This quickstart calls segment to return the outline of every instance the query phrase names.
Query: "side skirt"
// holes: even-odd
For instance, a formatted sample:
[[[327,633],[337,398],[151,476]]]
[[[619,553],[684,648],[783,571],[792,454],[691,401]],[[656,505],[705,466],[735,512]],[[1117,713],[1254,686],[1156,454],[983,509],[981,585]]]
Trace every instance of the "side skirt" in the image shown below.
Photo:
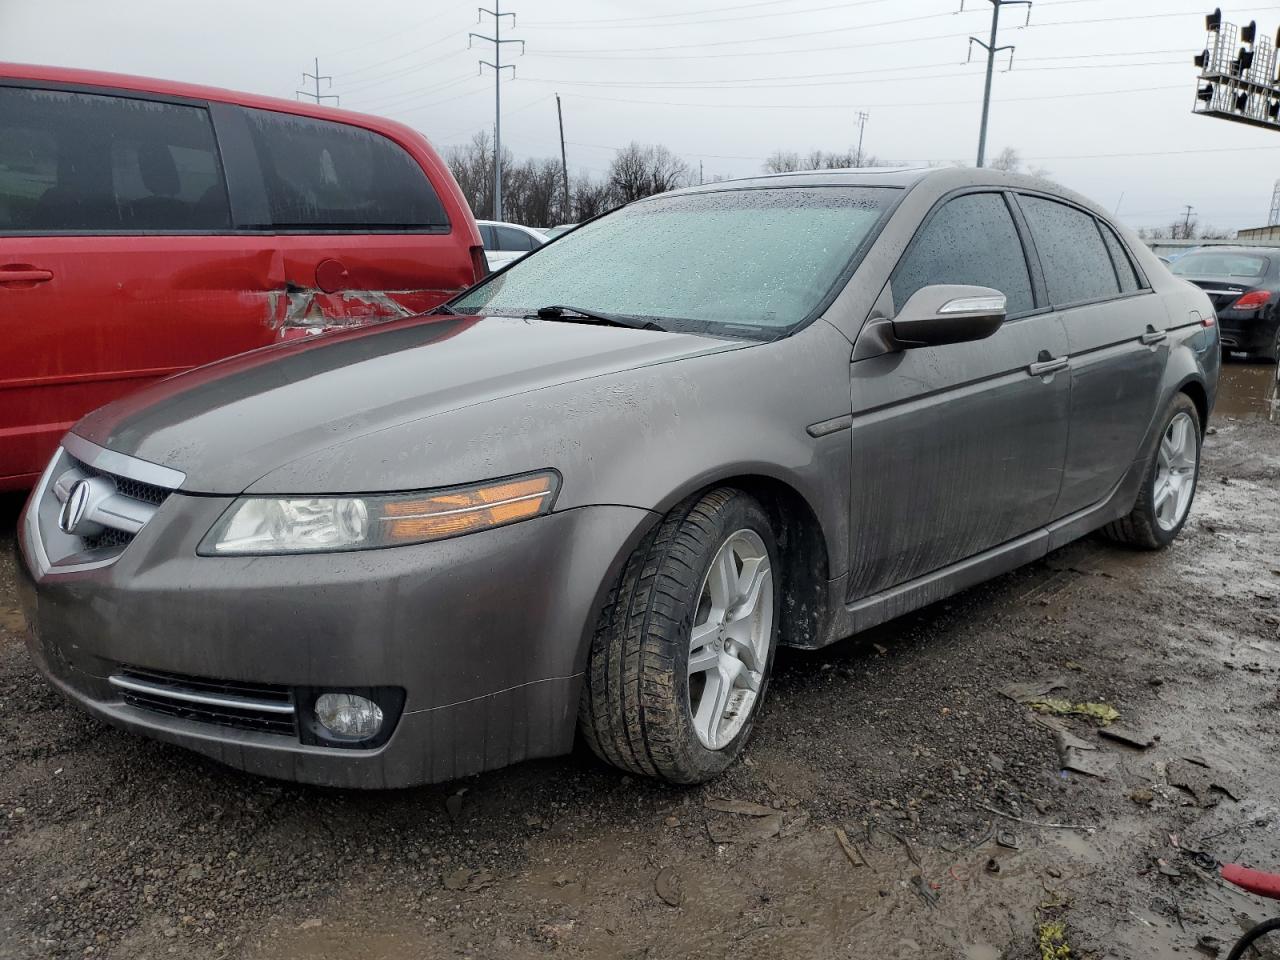
[[[923,607],[1031,562],[1127,514],[1132,508],[1149,463],[1145,458],[1134,462],[1119,483],[1102,501],[1023,536],[923,576],[850,603],[841,594],[846,581],[842,578],[830,583],[832,617],[825,632],[808,649],[820,648]]]

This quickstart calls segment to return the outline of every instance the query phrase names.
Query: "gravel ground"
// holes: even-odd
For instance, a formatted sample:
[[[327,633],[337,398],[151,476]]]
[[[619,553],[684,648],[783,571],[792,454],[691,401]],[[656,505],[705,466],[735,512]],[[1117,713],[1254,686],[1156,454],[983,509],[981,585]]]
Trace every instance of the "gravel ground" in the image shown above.
[[[36,675],[23,648],[9,555],[0,567],[0,958],[73,956],[389,960],[430,957],[836,957],[1039,958],[1042,925],[1057,922],[1076,956],[1144,958],[1194,952],[1201,937],[1230,942],[1248,925],[1280,909],[1224,886],[1191,852],[1280,870],[1280,683],[1280,429],[1257,416],[1270,368],[1233,364],[1206,449],[1200,492],[1183,539],[1163,554],[1136,553],[1090,538],[1012,574],[819,653],[785,652],[746,760],[712,785],[685,791],[617,774],[582,753],[431,788],[379,793],[329,791],[255,779],[183,751],[114,731],[71,708]],[[1091,747],[1083,759],[1107,767],[1101,777],[1064,772],[1046,719],[998,692],[1010,682],[1060,682],[1053,696],[1114,706],[1123,726],[1158,737],[1149,749],[1130,748],[1100,737],[1094,720],[1073,716],[1057,722]],[[10,545],[17,500],[0,501],[1,535]]]

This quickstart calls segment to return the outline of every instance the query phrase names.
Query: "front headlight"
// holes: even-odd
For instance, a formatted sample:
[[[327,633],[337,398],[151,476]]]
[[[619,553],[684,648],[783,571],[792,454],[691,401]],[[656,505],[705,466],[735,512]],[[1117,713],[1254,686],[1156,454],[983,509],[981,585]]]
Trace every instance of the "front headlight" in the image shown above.
[[[540,473],[444,490],[383,495],[331,497],[243,498],[235,502],[212,528],[199,547],[200,555],[262,555],[355,550],[426,542],[484,530],[550,513],[559,485],[559,476],[553,470]]]

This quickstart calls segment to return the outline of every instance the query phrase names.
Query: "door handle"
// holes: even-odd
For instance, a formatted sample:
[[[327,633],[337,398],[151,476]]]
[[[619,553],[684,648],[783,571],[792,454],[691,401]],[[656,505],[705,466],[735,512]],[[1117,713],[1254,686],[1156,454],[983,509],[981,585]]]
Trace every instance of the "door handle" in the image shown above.
[[[0,283],[34,283],[47,282],[53,278],[53,273],[48,270],[21,265],[12,267],[0,267]]]
[[[1153,328],[1148,327],[1147,331],[1140,336],[1140,342],[1144,345],[1154,345],[1166,339],[1168,335],[1166,331],[1158,331]]]
[[[1030,376],[1046,376],[1065,369],[1069,366],[1070,361],[1068,357],[1039,360],[1030,364],[1027,369]]]

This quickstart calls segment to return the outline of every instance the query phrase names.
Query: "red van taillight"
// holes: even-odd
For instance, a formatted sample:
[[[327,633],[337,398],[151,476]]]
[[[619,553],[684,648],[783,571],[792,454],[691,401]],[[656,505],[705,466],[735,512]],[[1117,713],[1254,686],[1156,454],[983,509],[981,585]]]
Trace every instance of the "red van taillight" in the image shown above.
[[[1267,290],[1256,290],[1245,294],[1241,297],[1232,305],[1232,309],[1241,310],[1247,310],[1260,308],[1269,302],[1272,296],[1271,292]]]
[[[484,279],[490,272],[487,260],[483,246],[470,246],[470,253],[472,262],[474,278],[474,282],[478,282]]]

